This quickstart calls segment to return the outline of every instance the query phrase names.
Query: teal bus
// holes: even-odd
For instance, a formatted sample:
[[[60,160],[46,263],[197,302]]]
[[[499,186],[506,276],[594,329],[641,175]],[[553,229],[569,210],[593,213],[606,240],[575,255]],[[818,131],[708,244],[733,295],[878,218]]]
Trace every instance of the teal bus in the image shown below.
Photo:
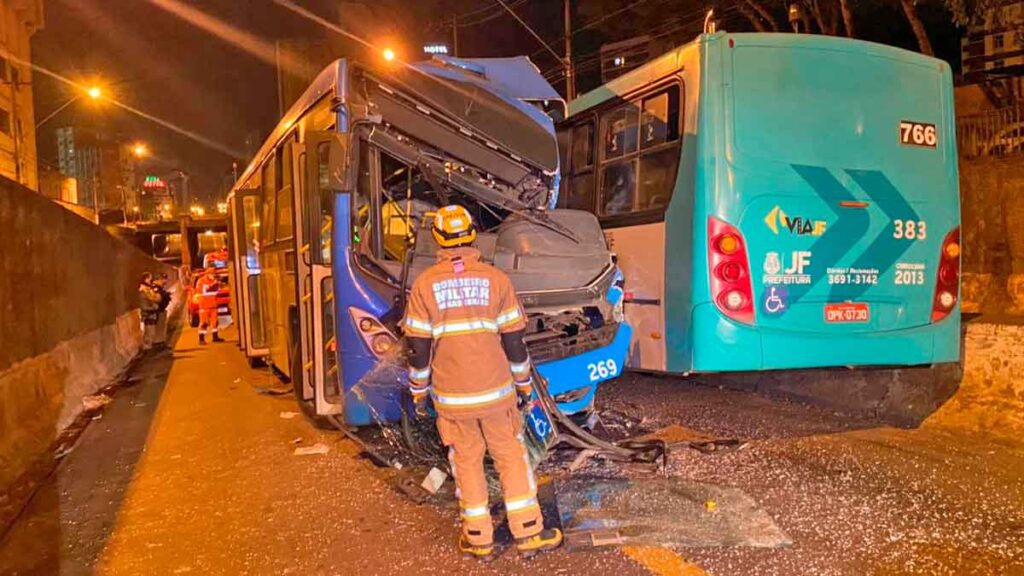
[[[704,35],[574,100],[559,132],[563,176],[557,206],[592,211],[598,218],[625,277],[625,314],[634,329],[629,362],[637,369],[677,373],[872,366],[926,366],[959,361],[960,207],[951,71],[945,62],[897,48],[848,39],[814,35],[717,32]]]

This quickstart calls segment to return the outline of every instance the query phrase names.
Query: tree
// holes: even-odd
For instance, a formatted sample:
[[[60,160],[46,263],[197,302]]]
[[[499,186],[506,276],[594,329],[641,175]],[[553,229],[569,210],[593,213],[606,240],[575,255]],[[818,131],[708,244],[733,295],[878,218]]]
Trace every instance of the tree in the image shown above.
[[[803,27],[805,31],[831,35],[844,35],[851,38],[857,37],[854,22],[855,10],[870,12],[877,6],[891,4],[897,1],[916,39],[920,53],[933,56],[934,51],[924,25],[917,11],[917,0],[871,0],[867,1],[837,0],[737,0],[740,13],[758,30],[765,30],[766,24],[774,21],[773,13],[788,10],[789,6],[796,4],[800,7],[803,17]],[[960,14],[962,19],[969,18],[968,14],[976,13],[979,7],[996,2],[999,0],[944,0],[955,15]],[[778,31],[779,27],[774,25],[773,30]]]
[[[840,9],[842,14],[846,36],[850,38],[855,38],[856,36],[853,18],[853,13],[848,0],[840,0]]]
[[[922,21],[917,13],[916,4],[915,0],[900,0],[902,8],[918,42],[920,52],[929,56],[934,56],[934,51]]]

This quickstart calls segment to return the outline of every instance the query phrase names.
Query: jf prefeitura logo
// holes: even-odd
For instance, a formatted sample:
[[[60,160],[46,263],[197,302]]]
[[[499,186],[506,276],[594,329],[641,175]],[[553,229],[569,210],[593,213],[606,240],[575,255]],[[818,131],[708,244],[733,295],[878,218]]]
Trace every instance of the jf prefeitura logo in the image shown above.
[[[782,231],[788,231],[790,235],[800,235],[821,236],[825,233],[826,223],[824,220],[813,220],[803,216],[790,217],[779,206],[775,206],[767,215],[764,220],[767,225],[772,232],[777,235]]]

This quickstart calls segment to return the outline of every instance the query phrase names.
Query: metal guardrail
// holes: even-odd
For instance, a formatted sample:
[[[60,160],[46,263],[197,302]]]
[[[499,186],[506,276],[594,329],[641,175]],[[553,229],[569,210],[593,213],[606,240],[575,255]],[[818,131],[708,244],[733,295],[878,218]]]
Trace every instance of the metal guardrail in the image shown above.
[[[966,115],[957,117],[957,140],[960,157],[968,158],[990,156],[1005,156],[1024,153],[1024,102],[1013,106],[978,114]]]

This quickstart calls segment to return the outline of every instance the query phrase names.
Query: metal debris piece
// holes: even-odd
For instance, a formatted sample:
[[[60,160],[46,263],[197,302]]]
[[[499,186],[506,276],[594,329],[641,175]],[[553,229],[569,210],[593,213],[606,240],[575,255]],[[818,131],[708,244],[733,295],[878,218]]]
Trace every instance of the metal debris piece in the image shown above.
[[[108,404],[113,400],[105,394],[97,394],[83,397],[82,400],[83,407],[85,411],[92,411],[97,410]]]
[[[430,495],[422,486],[418,484],[411,478],[407,476],[403,476],[395,482],[395,487],[402,493],[411,499],[415,504],[424,504]]]
[[[330,451],[330,447],[322,443],[319,442],[311,446],[295,448],[293,455],[299,456],[310,455],[326,454]]]
[[[589,449],[583,449],[579,453],[569,465],[569,469],[570,473],[575,473],[592,457],[598,453],[597,451]]]
[[[261,395],[278,396],[290,394],[293,392],[293,388],[289,386],[284,388],[279,387],[257,386],[253,386],[257,393],[261,394]]]
[[[581,530],[567,531],[565,535],[566,539],[566,548],[570,551],[575,551],[608,546],[620,546],[625,544],[626,540],[617,529],[598,529],[596,530]]]
[[[297,412],[289,411],[281,411],[278,416],[282,419],[291,419],[298,415],[298,413]]]

